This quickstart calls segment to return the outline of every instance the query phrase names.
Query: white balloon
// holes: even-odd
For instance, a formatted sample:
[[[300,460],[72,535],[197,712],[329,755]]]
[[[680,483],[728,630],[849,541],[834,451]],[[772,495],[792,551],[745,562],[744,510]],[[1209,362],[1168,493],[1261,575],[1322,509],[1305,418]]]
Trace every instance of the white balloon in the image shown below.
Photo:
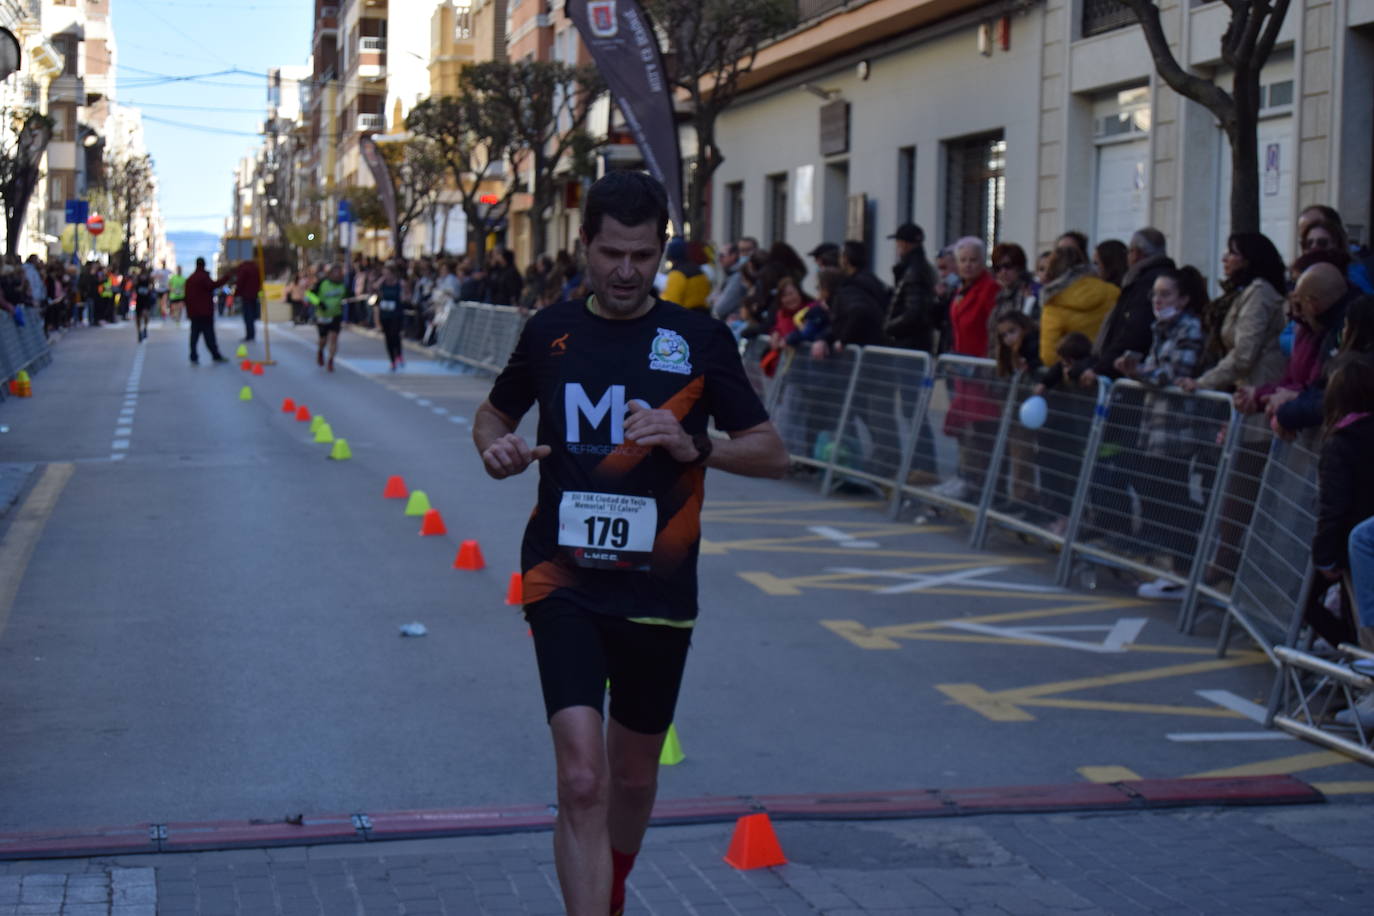
[[[1026,399],[1019,408],[1019,418],[1022,425],[1030,429],[1037,429],[1044,425],[1047,418],[1048,410],[1047,403],[1042,396],[1035,395]]]

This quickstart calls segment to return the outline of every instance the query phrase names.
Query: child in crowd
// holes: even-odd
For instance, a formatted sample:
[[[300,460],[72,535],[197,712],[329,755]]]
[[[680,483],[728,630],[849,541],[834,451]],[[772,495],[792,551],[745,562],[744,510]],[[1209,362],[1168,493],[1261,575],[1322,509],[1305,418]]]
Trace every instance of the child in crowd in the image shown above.
[[[1007,312],[997,319],[994,330],[994,350],[1000,378],[1008,378],[1019,372],[1026,379],[1040,369],[1039,329],[1036,322],[1027,314],[1020,312]],[[1035,479],[1035,432],[1015,422],[1010,429],[1007,447],[1009,470],[1010,497],[1015,509],[1026,511],[1039,503]]]

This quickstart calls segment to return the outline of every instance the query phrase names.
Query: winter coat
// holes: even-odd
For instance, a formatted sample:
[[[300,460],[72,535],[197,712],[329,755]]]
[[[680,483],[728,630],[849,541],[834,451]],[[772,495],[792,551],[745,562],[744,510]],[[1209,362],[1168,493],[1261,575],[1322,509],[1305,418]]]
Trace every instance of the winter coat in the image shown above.
[[[1130,268],[1124,278],[1120,296],[1103,324],[1094,348],[1098,356],[1095,373],[1113,379],[1119,374],[1114,367],[1115,361],[1127,351],[1145,352],[1152,346],[1152,328],[1154,321],[1152,302],[1152,290],[1155,280],[1162,271],[1174,269],[1175,263],[1166,256],[1156,256],[1139,262]]]
[[[999,287],[991,273],[985,270],[972,284],[957,293],[950,306],[950,321],[953,337],[952,353],[985,358],[989,352],[988,319],[994,308]]]
[[[1232,392],[1241,385],[1254,386],[1277,380],[1283,374],[1285,361],[1279,346],[1279,336],[1287,319],[1284,296],[1265,280],[1257,278],[1242,290],[1226,312],[1220,331],[1220,338],[1225,354],[1218,363],[1197,378],[1198,387]]]
[[[936,276],[921,248],[916,245],[893,268],[895,284],[883,331],[887,346],[931,352],[934,342],[933,337],[938,325],[937,306],[935,292]]]
[[[871,274],[862,271],[846,277],[834,294],[832,305],[832,325],[826,336],[829,341],[849,345],[881,345],[883,341],[882,329],[884,306],[890,297],[886,287]]]
[[[1318,467],[1319,486],[1317,526],[1312,548],[1312,563],[1320,569],[1349,569],[1348,542],[1350,531],[1358,524],[1374,514],[1374,473],[1370,472],[1369,459],[1374,453],[1374,414],[1348,414],[1327,437],[1321,449]]]
[[[1185,312],[1165,321],[1156,321],[1152,328],[1153,344],[1138,373],[1138,381],[1152,388],[1167,388],[1180,379],[1194,377],[1201,359],[1206,336],[1200,318],[1192,313]],[[1152,453],[1179,456],[1189,454],[1206,436],[1207,421],[1194,413],[1203,411],[1202,402],[1194,397],[1184,399],[1164,394],[1152,394],[1147,401],[1142,445]]]
[[[1097,277],[1085,268],[1058,279],[1069,279],[1066,283],[1055,281],[1046,286],[1040,321],[1040,357],[1043,364],[1052,365],[1058,362],[1057,348],[1065,336],[1076,331],[1092,339],[1096,338],[1103,322],[1116,304],[1121,292],[1116,286]]]

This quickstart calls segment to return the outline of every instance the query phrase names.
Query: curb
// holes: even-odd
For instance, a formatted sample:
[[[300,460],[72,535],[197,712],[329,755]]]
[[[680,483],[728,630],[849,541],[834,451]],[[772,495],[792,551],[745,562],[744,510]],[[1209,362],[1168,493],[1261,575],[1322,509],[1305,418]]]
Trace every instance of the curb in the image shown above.
[[[1285,805],[1324,803],[1325,795],[1289,774],[1254,777],[1144,780],[1056,785],[855,793],[723,797],[659,801],[654,808],[650,826],[730,823],[748,814],[765,813],[775,820],[850,820],[958,817],[974,815],[1106,811],[1126,812],[1186,807]],[[557,811],[554,805],[518,805],[512,806],[303,816],[279,821],[211,821],[0,833],[0,861],[203,851],[251,848],[374,842],[545,831],[553,829]]]

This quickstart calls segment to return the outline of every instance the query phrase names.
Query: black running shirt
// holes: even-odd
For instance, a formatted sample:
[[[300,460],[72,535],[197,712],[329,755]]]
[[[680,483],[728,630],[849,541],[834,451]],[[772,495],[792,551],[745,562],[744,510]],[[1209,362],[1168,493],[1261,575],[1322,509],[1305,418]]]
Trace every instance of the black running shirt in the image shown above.
[[[517,422],[536,401],[539,405],[538,444],[551,446],[552,454],[541,462],[538,503],[526,529],[522,547],[524,602],[557,596],[590,610],[615,616],[689,621],[697,616],[697,569],[704,468],[679,464],[660,447],[640,447],[622,436],[625,408],[634,400],[673,412],[688,434],[705,433],[709,417],[723,433],[742,431],[767,421],[767,413],[744,374],[735,340],[723,322],[658,299],[647,314],[628,321],[593,316],[582,298],[552,305],[531,317],[488,399],[496,409]]]

